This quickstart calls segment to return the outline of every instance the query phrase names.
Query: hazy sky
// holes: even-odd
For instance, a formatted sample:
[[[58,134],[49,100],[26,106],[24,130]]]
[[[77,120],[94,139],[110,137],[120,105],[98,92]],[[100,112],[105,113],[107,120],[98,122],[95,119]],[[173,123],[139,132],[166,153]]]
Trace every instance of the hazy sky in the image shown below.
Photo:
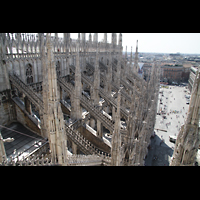
[[[133,48],[133,52],[135,52],[136,44],[136,40],[138,40],[138,51],[141,52],[148,52],[169,53],[178,53],[176,52],[185,53],[189,53],[200,54],[200,33],[122,33],[123,50],[124,52],[127,44],[127,51],[131,51],[131,45]],[[71,33],[70,36],[71,38],[76,39],[78,38],[78,33]],[[98,41],[102,41],[103,37],[104,37],[104,33],[99,33],[98,36]],[[107,36],[108,42],[111,42],[111,33],[107,33]],[[89,38],[89,33],[86,33],[86,40],[90,39]],[[117,32],[117,44],[118,42],[118,38],[119,34]],[[62,38],[63,34],[58,34],[60,38],[61,36]],[[92,34],[92,39],[93,37],[93,32]]]

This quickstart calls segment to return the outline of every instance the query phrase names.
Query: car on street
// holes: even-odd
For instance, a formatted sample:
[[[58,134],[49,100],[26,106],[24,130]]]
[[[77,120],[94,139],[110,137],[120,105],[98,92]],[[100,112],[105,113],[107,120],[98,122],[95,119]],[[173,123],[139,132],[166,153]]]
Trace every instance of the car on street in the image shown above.
[[[185,98],[190,99],[191,96],[189,95],[185,95]]]
[[[169,141],[173,143],[175,143],[177,138],[177,136],[169,136]]]

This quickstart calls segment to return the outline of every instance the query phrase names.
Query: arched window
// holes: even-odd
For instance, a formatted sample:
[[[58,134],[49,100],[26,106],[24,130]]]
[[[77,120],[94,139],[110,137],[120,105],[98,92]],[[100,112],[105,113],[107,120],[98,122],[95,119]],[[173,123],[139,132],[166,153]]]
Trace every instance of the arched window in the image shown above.
[[[60,62],[58,60],[56,63],[56,69],[57,77],[60,77],[61,74],[60,69],[61,71]]]
[[[26,78],[27,84],[29,84],[33,83],[33,69],[32,71],[33,68],[31,64],[29,62],[26,66]]]

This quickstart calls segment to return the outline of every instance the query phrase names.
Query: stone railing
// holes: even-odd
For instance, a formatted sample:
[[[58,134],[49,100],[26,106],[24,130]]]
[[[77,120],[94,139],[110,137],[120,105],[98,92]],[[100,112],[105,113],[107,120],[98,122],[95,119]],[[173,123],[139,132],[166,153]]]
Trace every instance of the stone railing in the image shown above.
[[[96,146],[91,143],[81,134],[77,131],[75,131],[74,132],[73,127],[74,126],[70,127],[66,125],[65,127],[66,129],[67,136],[77,145],[78,145],[82,152],[86,154],[87,155],[95,154],[99,156],[105,156],[110,157],[110,154],[108,154],[99,150]]]
[[[117,104],[114,99],[107,95],[103,90],[104,89],[99,88],[99,92],[102,97],[107,101],[116,108],[117,108]],[[128,113],[125,108],[121,105],[120,108],[121,113],[126,117],[128,117]]]
[[[75,165],[76,167],[76,165],[81,166],[98,165],[102,165],[103,163],[103,158],[99,156],[95,155],[71,155],[73,156],[69,156],[67,160],[67,164],[65,165],[71,166]]]
[[[73,130],[77,130],[81,125],[82,127],[83,122],[82,124],[82,119],[79,119],[75,121],[68,126],[71,127]],[[73,127],[74,128],[72,128],[72,127]]]
[[[131,85],[127,84],[121,77],[120,80],[120,81],[122,85],[123,85],[130,90],[131,90],[133,89]],[[122,97],[123,95],[126,99],[127,100],[130,102],[131,102],[131,97],[123,91],[123,88],[121,91]],[[117,91],[119,91],[119,89],[113,81],[111,83],[113,88]],[[89,66],[92,71],[94,71],[94,66],[88,63],[86,64]],[[104,76],[101,74],[100,75],[100,79],[106,81]],[[105,66],[102,62],[100,62],[102,66],[103,64],[104,68],[107,68],[106,64]],[[137,96],[140,94],[136,91],[135,91]],[[139,88],[139,83],[137,83],[137,84]],[[131,80],[133,81],[132,78]]]
[[[15,97],[11,99],[15,102],[15,103],[26,115],[40,130],[41,125],[40,127],[40,121],[26,111],[25,106],[25,105],[21,103],[19,97]]]
[[[66,125],[65,127],[67,136],[77,145],[78,145],[82,152],[87,155],[90,154],[94,154],[92,153],[98,154],[98,152],[95,148],[93,144],[92,144],[82,135],[77,131],[75,131],[74,132],[73,127],[74,126],[70,127]]]
[[[96,117],[106,128],[112,132],[113,132],[114,129],[113,122],[107,117],[102,113],[93,105],[92,104],[89,99],[88,99],[84,96],[82,94],[81,99],[81,104],[89,113],[90,111],[90,114]]]
[[[106,128],[112,132],[113,132],[114,129],[113,122],[99,111],[94,105],[92,105],[91,101],[83,95],[81,95],[81,105],[89,112],[99,120]],[[63,81],[61,77],[60,79],[59,77],[58,82],[63,89],[70,93],[73,91],[74,91],[74,86],[71,84]]]
[[[73,85],[68,83],[64,81],[64,76],[62,79],[61,77],[56,80],[58,80],[58,84],[70,94],[72,93],[74,89]]]
[[[29,87],[32,87],[33,91],[39,93],[37,92],[42,91],[43,87],[42,89],[42,85],[43,81],[39,81],[41,82],[35,82],[30,84]]]
[[[11,80],[12,84],[24,93],[30,100],[30,101],[41,109],[43,110],[43,100],[33,91],[32,87],[28,86],[19,78],[15,72],[11,72],[9,75],[9,79]]]
[[[51,154],[42,154],[40,155],[32,155],[26,158],[24,158],[20,160],[19,157],[14,159],[12,158],[9,160],[4,158],[4,160],[1,164],[0,162],[0,166],[45,166],[60,165],[56,162],[57,163],[53,163],[51,158]],[[111,158],[106,156],[90,155],[75,155],[75,154],[67,157],[66,162],[61,165],[66,166],[85,166],[104,165],[110,165],[111,159]]]
[[[103,90],[104,89],[99,88],[99,92],[102,97],[112,105],[116,108],[117,108],[117,104],[114,99],[107,95]],[[82,73],[81,72],[81,77],[85,83],[87,83],[91,88],[92,84],[91,80],[89,80],[87,76],[86,76]],[[121,111],[125,117],[128,117],[128,112],[126,110],[123,106],[120,107]],[[131,101],[131,99],[127,94],[123,92],[124,95],[127,100]],[[113,87],[115,87],[117,88],[118,91],[120,89],[114,85],[116,84],[112,83]],[[104,79],[103,75],[101,73],[100,75],[101,79]],[[73,66],[72,67],[72,68],[75,72],[75,67]]]
[[[0,162],[0,166],[44,166],[57,165],[57,163],[53,163],[51,158],[51,154],[47,154],[35,155],[33,154],[25,158],[24,156],[21,160],[20,157],[14,158],[10,157],[10,160],[6,159],[1,163]]]
[[[103,155],[103,152],[99,151],[95,146],[83,137],[80,133],[73,131],[73,127],[71,128],[66,125],[65,127],[66,127],[67,134],[72,140],[74,142],[80,147],[83,153],[88,154],[94,154]],[[22,90],[34,104],[42,108],[43,110],[43,100],[35,94],[35,93],[31,88],[31,92],[29,87],[22,81],[13,73],[14,74],[10,74],[10,79],[17,88]],[[65,84],[70,92],[71,92],[75,89],[74,88],[71,84]],[[82,95],[83,98],[81,98],[85,100],[83,100],[84,102],[87,98]],[[63,83],[63,81],[60,81],[60,83]],[[100,112],[95,112],[98,113]],[[104,120],[106,120],[105,118]]]
[[[146,84],[146,81],[141,78],[138,74],[131,71],[130,74],[128,74],[126,75],[128,79],[132,82],[134,82],[133,78],[134,79],[136,80],[135,83],[138,88],[142,87],[141,86],[140,82],[143,81],[144,81],[144,84]],[[116,59],[115,58],[113,63],[112,61],[112,65],[115,70],[116,70],[117,66],[117,64],[118,60]],[[124,67],[122,64],[123,68],[124,68]]]
[[[103,163],[109,164],[111,159],[110,157],[111,155],[101,151],[92,144],[82,136],[79,132],[74,132],[73,127],[71,128],[66,125],[65,127],[66,129],[67,136],[71,138],[74,143],[77,144],[83,153],[87,154],[87,156],[85,155],[78,155],[68,156],[67,161],[62,165],[100,165]],[[24,156],[22,151],[15,157],[11,157],[8,159],[3,158],[5,159],[4,160],[0,165],[5,166],[37,166],[54,165],[58,165],[58,163],[53,163],[51,158],[51,154],[43,154],[43,152],[47,152],[47,147],[48,141],[47,141],[40,146],[42,147],[37,148],[29,154],[28,154]]]
[[[60,100],[61,103],[70,111],[71,111],[71,107],[66,101],[62,99],[63,100]]]

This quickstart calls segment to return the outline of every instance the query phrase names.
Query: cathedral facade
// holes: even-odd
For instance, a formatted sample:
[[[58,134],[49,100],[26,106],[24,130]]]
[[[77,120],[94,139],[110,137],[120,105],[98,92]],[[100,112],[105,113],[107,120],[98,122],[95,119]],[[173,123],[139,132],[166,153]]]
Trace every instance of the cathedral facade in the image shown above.
[[[144,159],[148,152],[148,148],[154,128],[156,115],[159,85],[159,76],[160,68],[158,63],[154,62],[151,72],[147,81],[138,75],[138,44],[137,42],[133,69],[127,62],[127,52],[123,56],[122,34],[118,34],[118,43],[116,33],[112,33],[111,43],[107,43],[107,33],[104,34],[104,40],[98,43],[98,34],[90,35],[87,41],[84,33],[79,33],[77,40],[71,39],[69,33],[64,33],[63,38],[59,38],[57,32],[53,38],[50,33],[39,33],[35,35],[16,33],[1,33],[0,38],[0,107],[1,111],[0,118],[0,125],[7,125],[14,121],[17,121],[34,131],[41,136],[48,140],[49,151],[45,152],[38,156],[38,161],[32,161],[28,156],[25,160],[17,161],[23,165],[46,165],[44,164],[72,165],[144,165]],[[4,163],[6,163],[6,155],[5,151],[1,151],[5,159]],[[36,114],[38,119],[37,122],[33,119]],[[131,64],[133,58],[131,53]]]

